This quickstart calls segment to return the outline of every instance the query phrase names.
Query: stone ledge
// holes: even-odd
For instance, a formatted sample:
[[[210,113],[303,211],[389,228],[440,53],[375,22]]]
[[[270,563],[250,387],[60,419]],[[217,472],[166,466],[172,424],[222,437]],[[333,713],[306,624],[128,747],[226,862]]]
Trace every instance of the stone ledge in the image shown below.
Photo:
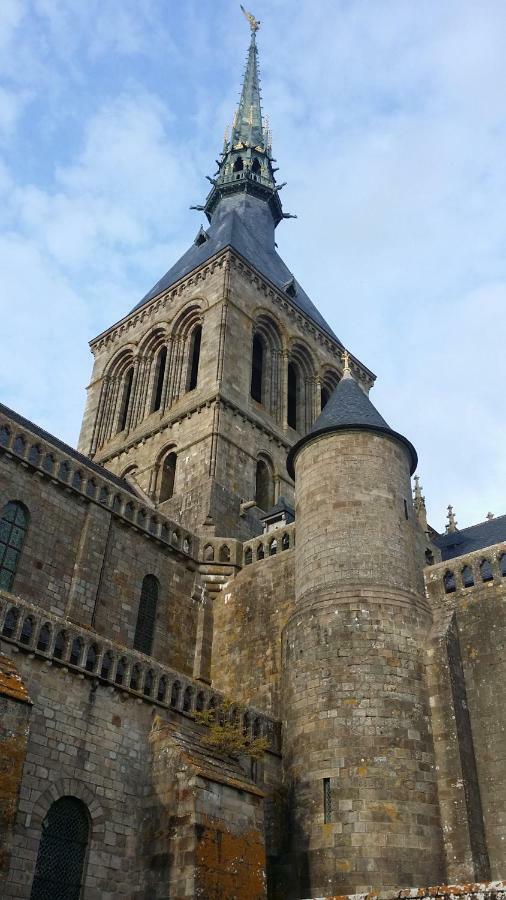
[[[407,898],[417,898],[421,900],[425,898],[477,898],[477,900],[485,900],[495,898],[503,898],[506,893],[506,880],[480,883],[465,883],[454,885],[446,885],[404,889],[388,891],[373,891],[366,893],[361,893],[345,895],[327,895],[319,897],[306,898],[306,900],[407,900]]]

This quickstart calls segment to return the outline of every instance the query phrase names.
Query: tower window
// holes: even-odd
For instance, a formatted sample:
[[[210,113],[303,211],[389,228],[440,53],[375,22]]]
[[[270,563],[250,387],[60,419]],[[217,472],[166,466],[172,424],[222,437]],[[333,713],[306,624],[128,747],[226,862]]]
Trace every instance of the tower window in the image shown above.
[[[3,508],[0,519],[0,588],[7,590],[11,589],[17,569],[21,552],[28,526],[28,512],[25,506],[17,501],[9,501]]]
[[[287,395],[287,424],[294,429],[296,429],[298,424],[297,419],[298,394],[299,390],[299,378],[297,368],[293,363],[288,363],[288,370]]]
[[[155,382],[155,386],[152,411],[157,411],[161,408],[162,395],[167,357],[167,347],[162,347],[158,354],[156,366]]]
[[[258,159],[256,157],[253,161],[251,168],[252,173],[256,175],[260,175],[261,173],[261,167]]]
[[[134,370],[132,365],[127,371],[124,380],[121,408],[118,428],[118,432],[123,431],[126,427],[131,397]]]
[[[84,864],[89,837],[89,813],[84,803],[72,796],[65,796],[55,801],[51,806],[42,824],[42,833],[37,858],[33,883],[30,898],[34,900],[42,900],[49,897],[70,900],[79,900],[82,890]]]
[[[256,469],[256,482],[255,497],[257,506],[264,510],[270,509],[274,503],[274,489],[272,472],[269,466],[263,459],[258,459]]]
[[[149,655],[152,649],[156,617],[156,613],[158,598],[159,584],[157,578],[153,575],[146,575],[143,581],[133,645],[134,649]]]
[[[327,404],[330,398],[330,390],[326,387],[322,387],[321,392],[321,409],[323,410],[324,408]]]
[[[405,519],[408,520],[409,518],[408,506],[407,501],[405,498],[403,502],[404,504],[404,511]]]
[[[264,358],[264,350],[261,338],[256,334],[253,339],[252,360],[251,382],[250,393],[252,398],[262,404],[262,389]]]
[[[199,324],[193,331],[190,344],[190,358],[189,369],[188,390],[191,391],[197,387],[201,342],[202,328]]]
[[[239,172],[243,171],[244,165],[243,166],[243,161],[241,156],[238,156],[235,161],[233,167],[233,172]]]
[[[176,470],[177,458],[176,454],[173,452],[167,455],[163,461],[159,497],[159,502],[161,503],[173,497]]]
[[[323,795],[324,817],[324,823],[326,824],[332,822],[332,803],[331,782],[330,778],[323,778]]]

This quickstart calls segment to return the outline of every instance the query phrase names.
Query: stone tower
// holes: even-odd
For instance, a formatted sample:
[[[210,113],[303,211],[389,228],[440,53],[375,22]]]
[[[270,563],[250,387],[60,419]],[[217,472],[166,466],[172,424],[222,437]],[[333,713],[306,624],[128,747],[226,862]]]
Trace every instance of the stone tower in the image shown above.
[[[341,344],[276,251],[275,228],[287,214],[283,213],[272,155],[270,134],[261,111],[255,23],[252,30],[242,90],[230,135],[224,143],[206,203],[196,208],[205,213],[210,226],[200,228],[191,246],[130,313],[91,342],[95,362],[78,449],[120,476],[128,476],[149,501],[196,532],[248,538],[262,529],[248,508],[255,502],[264,511],[282,496],[293,499],[293,486],[285,471],[288,448],[309,429],[341,376]],[[354,373],[367,390],[375,376],[355,358]]]
[[[297,547],[295,569],[295,610],[283,633],[284,750],[293,818],[293,858],[299,882],[293,896],[315,896],[438,883],[443,877],[442,840],[437,801],[436,778],[422,652],[431,617],[416,556],[416,520],[411,500],[410,477],[418,461],[412,444],[390,429],[348,370],[309,433],[294,446],[288,457],[288,470],[296,476]]]

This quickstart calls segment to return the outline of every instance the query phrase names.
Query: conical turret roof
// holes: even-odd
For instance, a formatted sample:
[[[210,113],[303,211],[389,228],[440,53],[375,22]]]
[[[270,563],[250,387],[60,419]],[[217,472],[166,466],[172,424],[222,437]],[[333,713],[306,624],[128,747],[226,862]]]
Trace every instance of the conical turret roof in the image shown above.
[[[291,448],[287,460],[287,467],[289,475],[294,478],[294,463],[296,455],[305,444],[313,441],[323,435],[342,430],[357,430],[377,432],[391,436],[403,444],[408,451],[411,463],[411,475],[415,471],[418,461],[415,449],[411,443],[403,436],[391,429],[387,423],[350,373],[345,374],[331,395],[326,405],[308,433]]]

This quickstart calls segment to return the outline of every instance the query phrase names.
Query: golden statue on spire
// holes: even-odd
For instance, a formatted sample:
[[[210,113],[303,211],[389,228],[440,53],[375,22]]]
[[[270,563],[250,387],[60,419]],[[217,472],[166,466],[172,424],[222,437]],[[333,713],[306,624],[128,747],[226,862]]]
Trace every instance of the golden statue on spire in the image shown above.
[[[343,364],[343,375],[350,375],[351,373],[349,353],[346,349],[344,349],[341,357]]]
[[[253,15],[244,9],[241,3],[240,7],[244,15],[247,19],[249,23],[251,31],[254,33],[259,29],[261,23]]]

